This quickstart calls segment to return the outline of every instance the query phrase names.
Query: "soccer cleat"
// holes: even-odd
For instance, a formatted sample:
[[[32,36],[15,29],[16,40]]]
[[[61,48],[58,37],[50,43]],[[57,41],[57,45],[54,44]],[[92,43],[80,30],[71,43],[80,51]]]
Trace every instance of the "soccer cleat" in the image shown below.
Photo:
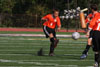
[[[54,56],[54,53],[49,53],[49,56]]]
[[[98,65],[97,61],[94,65],[94,67],[99,67],[99,63]]]
[[[56,39],[54,43],[54,48],[56,48],[58,43],[59,43],[59,39]]]
[[[81,54],[83,55],[79,58],[81,59],[85,59],[87,56],[87,54]]]

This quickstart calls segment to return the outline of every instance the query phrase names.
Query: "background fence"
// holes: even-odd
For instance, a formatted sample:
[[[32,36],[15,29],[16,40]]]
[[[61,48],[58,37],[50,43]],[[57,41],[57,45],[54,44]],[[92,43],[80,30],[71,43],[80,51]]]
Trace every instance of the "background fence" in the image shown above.
[[[60,15],[63,15],[63,13],[66,8],[66,10],[77,9],[75,8],[80,7],[82,9],[87,7],[88,9],[90,5],[94,3],[98,5],[99,8],[100,4],[100,0],[0,0],[0,27],[23,27],[27,28],[32,27],[32,28],[37,27],[42,27],[40,21],[41,17],[45,16],[47,14],[52,12],[53,8],[58,8],[60,11]],[[82,28],[80,26],[79,18],[75,18],[73,19],[67,19],[61,20],[62,24],[63,29],[64,28],[71,29],[78,29]]]
[[[32,15],[22,14],[12,14],[14,15],[10,14],[0,14],[0,26],[3,27],[40,27],[41,25],[40,21],[40,17],[36,15]]]
[[[0,27],[16,27],[29,28],[41,28],[42,26],[41,20],[41,16],[35,15],[19,14],[0,14]],[[62,20],[61,18],[62,27],[68,29],[80,29],[81,27],[80,28],[80,23],[79,18],[77,19],[72,19],[74,20],[70,19],[69,19]]]

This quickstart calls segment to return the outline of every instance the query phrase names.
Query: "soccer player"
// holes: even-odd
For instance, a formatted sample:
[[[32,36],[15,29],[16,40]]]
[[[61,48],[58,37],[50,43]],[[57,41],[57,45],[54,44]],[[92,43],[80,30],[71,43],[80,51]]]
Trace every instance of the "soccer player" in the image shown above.
[[[50,49],[49,56],[54,56],[54,50],[56,47],[59,41],[59,39],[57,39],[56,35],[56,31],[59,31],[61,28],[61,24],[59,16],[59,11],[56,9],[54,9],[52,14],[49,14],[43,17],[42,20],[46,21],[43,23],[43,29],[47,39],[48,38],[49,38],[51,43],[50,45]],[[57,30],[55,29],[57,26]]]
[[[87,36],[91,35],[89,34],[92,29],[94,31],[91,33],[93,33],[92,37],[93,49],[93,50],[95,54],[95,62],[94,67],[99,67],[100,55],[100,13],[97,11],[98,9],[96,4],[92,5],[91,4],[91,9],[94,15],[94,16],[90,22],[88,31],[87,32]]]
[[[83,51],[81,56],[80,59],[84,59],[88,56],[88,52],[90,48],[92,45],[92,29],[90,33],[89,34],[91,35],[89,35],[87,44],[85,50]],[[87,17],[85,21],[87,24],[87,28],[88,26],[90,21],[93,17],[93,14],[91,12]]]

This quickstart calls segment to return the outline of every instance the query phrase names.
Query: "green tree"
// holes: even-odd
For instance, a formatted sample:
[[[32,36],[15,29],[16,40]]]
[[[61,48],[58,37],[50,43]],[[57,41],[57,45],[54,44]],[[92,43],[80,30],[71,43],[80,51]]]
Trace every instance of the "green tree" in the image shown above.
[[[15,1],[16,0],[0,0],[0,13],[12,13],[12,8],[14,7]]]

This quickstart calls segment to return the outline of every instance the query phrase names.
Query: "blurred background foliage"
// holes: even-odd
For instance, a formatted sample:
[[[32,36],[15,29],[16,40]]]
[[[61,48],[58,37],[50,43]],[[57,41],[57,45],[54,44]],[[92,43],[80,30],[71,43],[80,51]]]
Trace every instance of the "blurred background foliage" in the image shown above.
[[[42,17],[46,15],[46,14],[51,13],[54,8],[58,8],[60,11],[60,15],[63,15],[64,10],[67,9],[67,10],[70,9],[76,9],[77,7],[81,7],[81,9],[85,8],[87,7],[88,9],[90,5],[93,4],[97,4],[99,8],[100,6],[100,0],[0,0],[0,27],[33,27],[31,28],[36,27],[41,27],[41,22],[40,24],[41,18]],[[77,27],[79,27],[79,19],[78,21],[77,19],[77,23],[75,19],[71,20],[61,20],[62,24],[62,27],[66,28],[67,27],[73,28],[77,25],[75,24],[78,24]]]

